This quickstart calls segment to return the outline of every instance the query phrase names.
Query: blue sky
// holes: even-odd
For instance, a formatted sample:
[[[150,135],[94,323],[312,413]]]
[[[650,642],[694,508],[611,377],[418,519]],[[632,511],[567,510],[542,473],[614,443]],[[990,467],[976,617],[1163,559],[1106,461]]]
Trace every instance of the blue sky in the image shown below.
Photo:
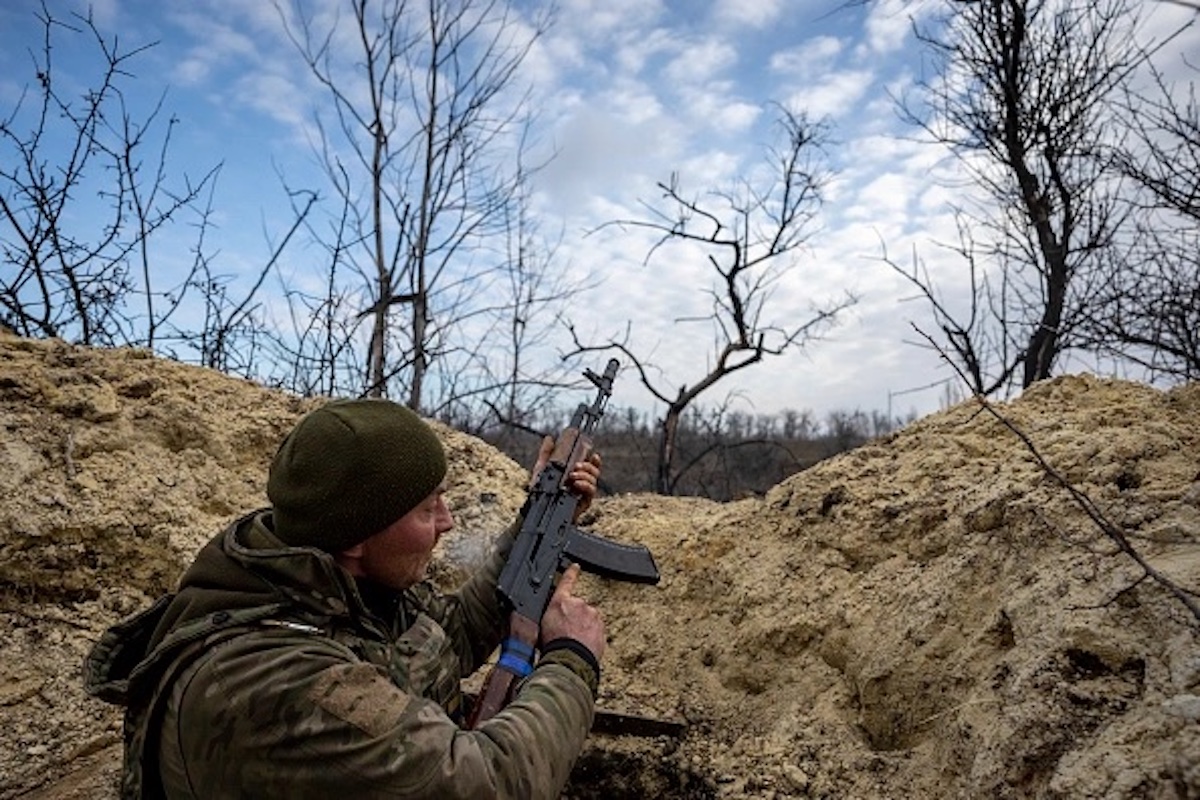
[[[811,409],[820,417],[835,408],[927,413],[943,403],[949,373],[934,354],[914,346],[912,323],[928,323],[927,311],[900,277],[878,261],[883,241],[892,256],[906,260],[916,247],[950,298],[962,284],[953,263],[931,243],[955,240],[943,179],[954,178],[954,166],[939,149],[913,141],[888,98],[910,87],[920,71],[919,50],[911,35],[910,17],[925,14],[929,4],[907,0],[879,0],[864,8],[842,8],[842,0],[561,0],[556,23],[529,55],[524,72],[540,112],[538,137],[558,155],[537,178],[536,209],[545,226],[562,226],[558,263],[573,276],[596,275],[602,283],[586,300],[595,319],[631,322],[635,346],[664,366],[667,386],[695,381],[707,352],[708,330],[675,321],[707,313],[708,272],[685,260],[642,262],[652,241],[644,231],[610,229],[584,234],[613,219],[643,217],[638,203],[658,197],[655,184],[677,171],[696,192],[749,172],[761,157],[775,101],[828,119],[832,126],[831,166],[836,170],[815,235],[771,300],[781,317],[852,289],[861,299],[826,339],[738,374],[716,388],[710,403],[736,391],[741,410]],[[99,0],[89,4],[102,31],[119,34],[125,48],[158,41],[135,65],[138,101],[148,103],[166,89],[166,107],[180,119],[171,165],[197,175],[223,161],[215,202],[223,270],[254,269],[268,252],[263,230],[278,232],[289,216],[277,171],[299,186],[316,173],[312,153],[304,143],[314,95],[306,73],[282,35],[277,15],[268,0]],[[27,49],[39,34],[34,0],[8,0],[0,6],[0,108],[8,108],[30,72]],[[1156,30],[1187,18],[1186,8],[1153,3]],[[56,16],[88,7],[77,0],[47,0]],[[1179,52],[1200,52],[1195,29],[1176,45]],[[63,70],[85,70],[66,52],[58,62]],[[632,379],[621,389],[628,404],[635,389]]]

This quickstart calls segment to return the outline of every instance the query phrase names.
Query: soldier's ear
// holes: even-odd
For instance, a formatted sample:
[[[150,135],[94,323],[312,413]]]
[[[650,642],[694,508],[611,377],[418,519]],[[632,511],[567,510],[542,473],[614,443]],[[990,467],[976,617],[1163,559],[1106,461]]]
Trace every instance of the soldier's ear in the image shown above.
[[[361,564],[362,558],[364,554],[364,548],[362,543],[358,543],[338,553],[333,554],[334,561],[341,567],[355,577],[362,577],[364,574]]]

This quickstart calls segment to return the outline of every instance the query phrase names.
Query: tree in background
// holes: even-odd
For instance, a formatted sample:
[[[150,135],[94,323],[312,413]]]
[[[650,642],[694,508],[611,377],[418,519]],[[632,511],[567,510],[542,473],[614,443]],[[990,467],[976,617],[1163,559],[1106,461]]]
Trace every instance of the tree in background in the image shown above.
[[[6,323],[19,334],[66,338],[87,345],[107,346],[133,344],[155,347],[193,283],[194,271],[164,289],[156,285],[161,272],[151,266],[150,245],[155,233],[176,222],[215,179],[215,168],[194,182],[185,178],[171,186],[166,175],[171,133],[177,120],[161,121],[162,101],[140,119],[126,106],[120,85],[131,77],[132,64],[146,47],[124,50],[101,35],[90,16],[72,14],[69,21],[54,18],[44,5],[37,15],[44,33],[39,52],[30,50],[30,81],[10,112],[0,118],[0,257],[6,267],[0,275],[0,310]],[[97,76],[91,85],[75,95],[63,92],[56,77],[54,55],[60,46],[94,54]]]
[[[562,290],[539,280],[546,272],[530,269],[528,240],[517,253],[507,246],[530,169],[523,162],[526,101],[517,84],[517,71],[546,23],[523,24],[501,0],[424,0],[420,2],[352,0],[350,21],[322,16],[303,0],[287,5],[275,4],[289,37],[331,102],[327,115],[317,108],[320,158],[340,210],[327,230],[313,232],[329,253],[327,298],[310,301],[312,309],[328,315],[317,330],[346,337],[331,347],[314,335],[309,341],[324,356],[339,359],[324,366],[337,372],[362,368],[351,388],[368,395],[403,394],[408,406],[438,414],[464,415],[464,399],[504,387],[520,371],[479,370],[497,356],[483,351],[497,325],[528,320],[528,308],[562,300]],[[355,361],[360,323],[369,325],[366,358]],[[316,332],[307,320],[302,326],[309,336]],[[346,391],[332,379],[323,384]],[[513,277],[527,283],[514,289]]]
[[[1123,143],[1125,133],[1113,108],[1130,76],[1146,62],[1153,48],[1141,42],[1138,8],[1129,0],[1051,2],[1047,0],[979,0],[949,3],[940,28],[918,30],[918,37],[933,58],[935,76],[924,83],[920,107],[904,104],[909,119],[954,153],[983,195],[978,204],[958,206],[960,241],[956,248],[971,272],[971,308],[965,318],[954,314],[919,267],[899,270],[922,289],[949,341],[950,351],[981,396],[1024,386],[1050,376],[1064,353],[1077,348],[1095,349],[1087,324],[1112,297],[1104,292],[1111,266],[1126,262],[1131,214],[1106,154]]]
[[[774,414],[752,414],[723,407],[713,408],[695,404],[682,415],[677,432],[679,466],[675,472],[671,493],[726,501],[763,494],[790,476],[836,454],[858,447],[912,422],[914,417],[891,418],[880,412],[832,410],[819,421],[812,411],[785,410]],[[601,489],[612,494],[646,492],[657,481],[657,454],[661,428],[650,412],[629,407],[609,406],[593,437],[605,463]],[[498,426],[480,432],[480,437],[500,448],[518,463],[532,463],[541,436],[510,436],[511,430]],[[574,408],[543,407],[525,419],[532,431],[559,431],[569,423]]]
[[[1134,248],[1124,263],[1113,265],[1104,284],[1105,299],[1088,321],[1097,347],[1144,366],[1152,375],[1185,380],[1200,379],[1200,110],[1192,81],[1186,93],[1177,90],[1159,68],[1153,68],[1148,86],[1127,89],[1123,103],[1123,117],[1132,133],[1127,145],[1115,153],[1116,168],[1140,190],[1131,199],[1137,224]],[[1189,64],[1189,74],[1194,75],[1200,66]]]
[[[662,185],[663,203],[649,207],[651,219],[615,221],[613,226],[646,228],[660,237],[645,258],[647,264],[662,247],[687,244],[689,254],[698,253],[712,274],[707,315],[680,318],[677,322],[706,324],[714,336],[714,351],[704,373],[693,381],[676,385],[658,376],[661,371],[633,349],[626,334],[599,344],[583,342],[572,324],[575,347],[570,356],[605,350],[620,350],[632,363],[642,384],[665,409],[659,428],[655,491],[671,495],[680,476],[677,461],[680,424],[686,410],[726,377],[793,348],[803,348],[836,322],[838,314],[856,301],[852,296],[812,307],[806,315],[798,315],[795,308],[773,308],[770,302],[775,285],[796,267],[797,252],[811,236],[811,225],[821,205],[821,190],[828,176],[821,157],[825,130],[802,114],[780,109],[781,146],[768,152],[769,178],[761,184],[745,178],[729,190],[713,190],[698,198],[687,197],[677,175]]]
[[[126,104],[123,86],[134,78],[134,62],[153,45],[126,49],[101,34],[90,15],[56,19],[44,4],[37,15],[43,34],[39,51],[30,50],[30,80],[12,109],[0,118],[0,320],[22,335],[60,338],[91,346],[141,346],[178,356],[191,350],[202,365],[249,377],[255,374],[257,353],[264,340],[270,338],[255,297],[311,205],[312,197],[300,204],[293,228],[279,241],[251,287],[238,297],[231,292],[232,278],[219,272],[206,245],[219,166],[211,168],[196,180],[168,175],[172,134],[179,122],[174,116],[163,121],[165,95],[142,116]],[[64,91],[56,75],[55,54],[63,48],[95,60],[95,78],[82,90]],[[169,229],[188,223],[196,231],[189,264],[155,247]],[[189,307],[198,297],[203,312],[188,316]]]

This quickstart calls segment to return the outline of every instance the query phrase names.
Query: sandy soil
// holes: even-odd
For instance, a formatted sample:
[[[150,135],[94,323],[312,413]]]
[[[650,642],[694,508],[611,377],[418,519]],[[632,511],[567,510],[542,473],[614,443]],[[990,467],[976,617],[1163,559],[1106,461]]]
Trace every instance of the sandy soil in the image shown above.
[[[601,535],[650,546],[664,575],[657,588],[586,580],[583,590],[606,614],[611,641],[602,690],[603,708],[685,724],[682,736],[594,736],[567,790],[572,798],[1200,798],[1200,619],[1112,544],[1010,430],[969,402],[787,479],[764,497],[726,504],[642,495],[602,498],[584,522]],[[85,696],[79,683],[81,658],[102,629],[168,589],[196,549],[238,513],[262,505],[266,466],[281,435],[313,403],[135,350],[97,351],[0,335],[0,647],[0,798],[114,798],[121,737],[119,711]],[[1089,496],[1157,571],[1183,590],[1200,590],[1200,384],[1163,392],[1137,384],[1076,376],[1042,383],[999,410],[1026,434],[1051,466]],[[436,568],[438,580],[454,582],[520,507],[526,470],[478,440],[441,428],[451,456],[451,502],[460,526],[444,543]]]

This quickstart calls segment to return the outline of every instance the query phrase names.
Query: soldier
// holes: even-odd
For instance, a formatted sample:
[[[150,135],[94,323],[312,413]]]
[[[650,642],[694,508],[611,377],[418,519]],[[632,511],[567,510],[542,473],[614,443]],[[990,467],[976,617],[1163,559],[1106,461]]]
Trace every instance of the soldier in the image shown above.
[[[434,545],[454,524],[443,497],[447,458],[431,427],[407,408],[385,400],[333,401],[303,418],[281,444],[269,471],[267,494],[272,506],[241,518],[202,548],[174,593],[107,632],[88,656],[85,679],[89,693],[126,707],[122,796],[131,798],[328,797],[557,798],[591,726],[605,636],[600,613],[573,593],[579,567],[566,570],[541,623],[540,659],[509,705],[475,730],[464,730],[460,679],[477,669],[499,643],[503,617],[494,589],[515,529],[500,535],[487,565],[451,595],[439,595],[425,578]],[[599,458],[577,464],[569,477],[585,508],[597,492]]]

